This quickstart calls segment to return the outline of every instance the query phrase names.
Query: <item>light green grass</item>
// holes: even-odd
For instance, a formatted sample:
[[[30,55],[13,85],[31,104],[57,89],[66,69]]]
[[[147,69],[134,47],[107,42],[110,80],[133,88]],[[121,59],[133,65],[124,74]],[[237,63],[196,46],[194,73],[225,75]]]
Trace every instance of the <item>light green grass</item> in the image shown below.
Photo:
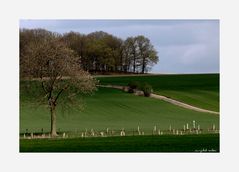
[[[146,134],[151,132],[154,125],[161,129],[168,129],[170,124],[174,128],[182,128],[187,122],[192,127],[192,121],[195,120],[197,124],[200,124],[201,128],[206,129],[214,124],[215,124],[217,129],[219,126],[219,116],[213,114],[201,113],[185,109],[157,99],[135,96],[134,95],[117,90],[108,88],[100,88],[94,95],[84,98],[85,108],[82,112],[73,111],[63,114],[58,108],[57,115],[57,129],[61,131],[81,131],[86,129],[87,127],[88,131],[92,128],[96,130],[105,130],[107,127],[111,129],[119,129],[124,128],[126,131],[136,129],[138,125]],[[45,132],[50,131],[50,116],[49,111],[46,107],[40,106],[36,108],[30,104],[26,98],[22,98],[20,109],[20,132],[25,132],[27,128],[29,132],[39,132],[43,128]]]
[[[113,77],[101,77],[97,78],[100,82],[102,84],[126,85],[131,81],[138,81],[142,83],[145,82],[149,83],[152,86],[155,93],[169,97],[198,107],[219,112],[219,80],[220,74],[181,74],[179,75],[159,75],[139,76],[135,76]]]

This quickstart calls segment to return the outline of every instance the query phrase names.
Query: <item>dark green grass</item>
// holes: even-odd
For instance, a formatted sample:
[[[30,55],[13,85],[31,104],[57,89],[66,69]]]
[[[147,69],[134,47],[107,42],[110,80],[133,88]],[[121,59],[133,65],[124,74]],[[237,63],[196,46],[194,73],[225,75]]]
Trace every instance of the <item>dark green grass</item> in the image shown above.
[[[44,139],[20,140],[20,152],[201,152],[199,151],[208,152],[219,152],[219,134],[206,134],[204,135],[187,135],[177,136],[173,135],[153,136],[134,136],[118,137],[96,138],[84,138],[62,139]]]
[[[113,77],[99,77],[96,79],[100,80],[100,84],[127,85],[131,81],[148,82],[153,88],[154,92],[189,104],[206,109],[215,111],[219,111],[219,80],[220,74],[183,74],[181,75],[159,75],[139,76],[135,76]]]
[[[217,115],[197,112],[179,107],[163,101],[151,98],[141,97],[137,96],[114,89],[104,88],[100,88],[94,95],[83,98],[85,106],[84,110],[80,112],[76,111],[71,111],[68,113],[63,113],[58,106],[57,115],[57,131],[82,131],[86,129],[89,131],[92,128],[99,131],[108,128],[116,130],[123,128],[127,131],[137,130],[138,125],[147,134],[148,132],[150,135],[155,124],[158,129],[165,130],[169,129],[169,125],[176,129],[182,129],[187,122],[192,128],[192,121],[195,120],[197,124],[200,124],[201,129],[206,129],[214,124],[215,124],[217,129],[219,126],[219,116]],[[43,127],[45,133],[50,131],[50,115],[48,107],[40,106],[37,108],[24,98],[20,104],[20,132],[24,133],[28,128],[28,132],[40,132]]]

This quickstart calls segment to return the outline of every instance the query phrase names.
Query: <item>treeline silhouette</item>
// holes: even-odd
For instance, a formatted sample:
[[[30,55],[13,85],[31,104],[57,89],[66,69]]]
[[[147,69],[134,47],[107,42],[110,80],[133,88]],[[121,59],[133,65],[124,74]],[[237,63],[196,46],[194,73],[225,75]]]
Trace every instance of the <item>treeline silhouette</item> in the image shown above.
[[[129,37],[124,40],[113,35],[102,31],[99,31],[88,34],[83,34],[76,32],[70,32],[62,34],[45,30],[46,29],[20,29],[20,60],[24,55],[30,48],[32,42],[36,43],[37,42],[47,41],[52,38],[64,43],[66,47],[74,51],[77,58],[79,58],[79,64],[83,69],[92,73],[100,73],[104,74],[111,73],[145,73],[149,71],[153,65],[158,62],[158,57],[157,52],[151,43],[149,39],[142,35],[137,36],[133,37]]]

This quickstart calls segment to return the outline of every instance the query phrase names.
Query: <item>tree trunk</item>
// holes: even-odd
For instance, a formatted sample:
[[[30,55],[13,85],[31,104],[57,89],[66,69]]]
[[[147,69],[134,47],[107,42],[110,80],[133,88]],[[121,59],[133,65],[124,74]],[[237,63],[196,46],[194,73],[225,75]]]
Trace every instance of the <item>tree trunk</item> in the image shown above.
[[[53,137],[57,136],[56,127],[56,106],[52,103],[50,107],[51,111],[51,136]]]
[[[143,57],[142,68],[141,74],[142,72],[144,74],[145,69],[146,65],[145,62],[146,64],[145,59],[145,57]]]
[[[133,71],[135,74],[136,64],[136,58],[134,54],[134,58],[133,61],[134,59],[133,64]]]

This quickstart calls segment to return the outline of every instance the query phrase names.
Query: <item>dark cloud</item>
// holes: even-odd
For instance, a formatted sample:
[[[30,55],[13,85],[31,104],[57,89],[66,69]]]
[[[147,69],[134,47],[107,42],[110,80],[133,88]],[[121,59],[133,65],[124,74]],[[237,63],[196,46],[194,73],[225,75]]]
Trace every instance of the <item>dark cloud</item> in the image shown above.
[[[219,20],[20,20],[20,28],[44,28],[56,32],[63,33],[71,31],[75,31],[87,34],[91,32],[102,30],[124,39],[129,36],[144,35],[150,39],[158,52],[160,62],[152,68],[152,72],[169,73],[204,73],[219,72]]]

